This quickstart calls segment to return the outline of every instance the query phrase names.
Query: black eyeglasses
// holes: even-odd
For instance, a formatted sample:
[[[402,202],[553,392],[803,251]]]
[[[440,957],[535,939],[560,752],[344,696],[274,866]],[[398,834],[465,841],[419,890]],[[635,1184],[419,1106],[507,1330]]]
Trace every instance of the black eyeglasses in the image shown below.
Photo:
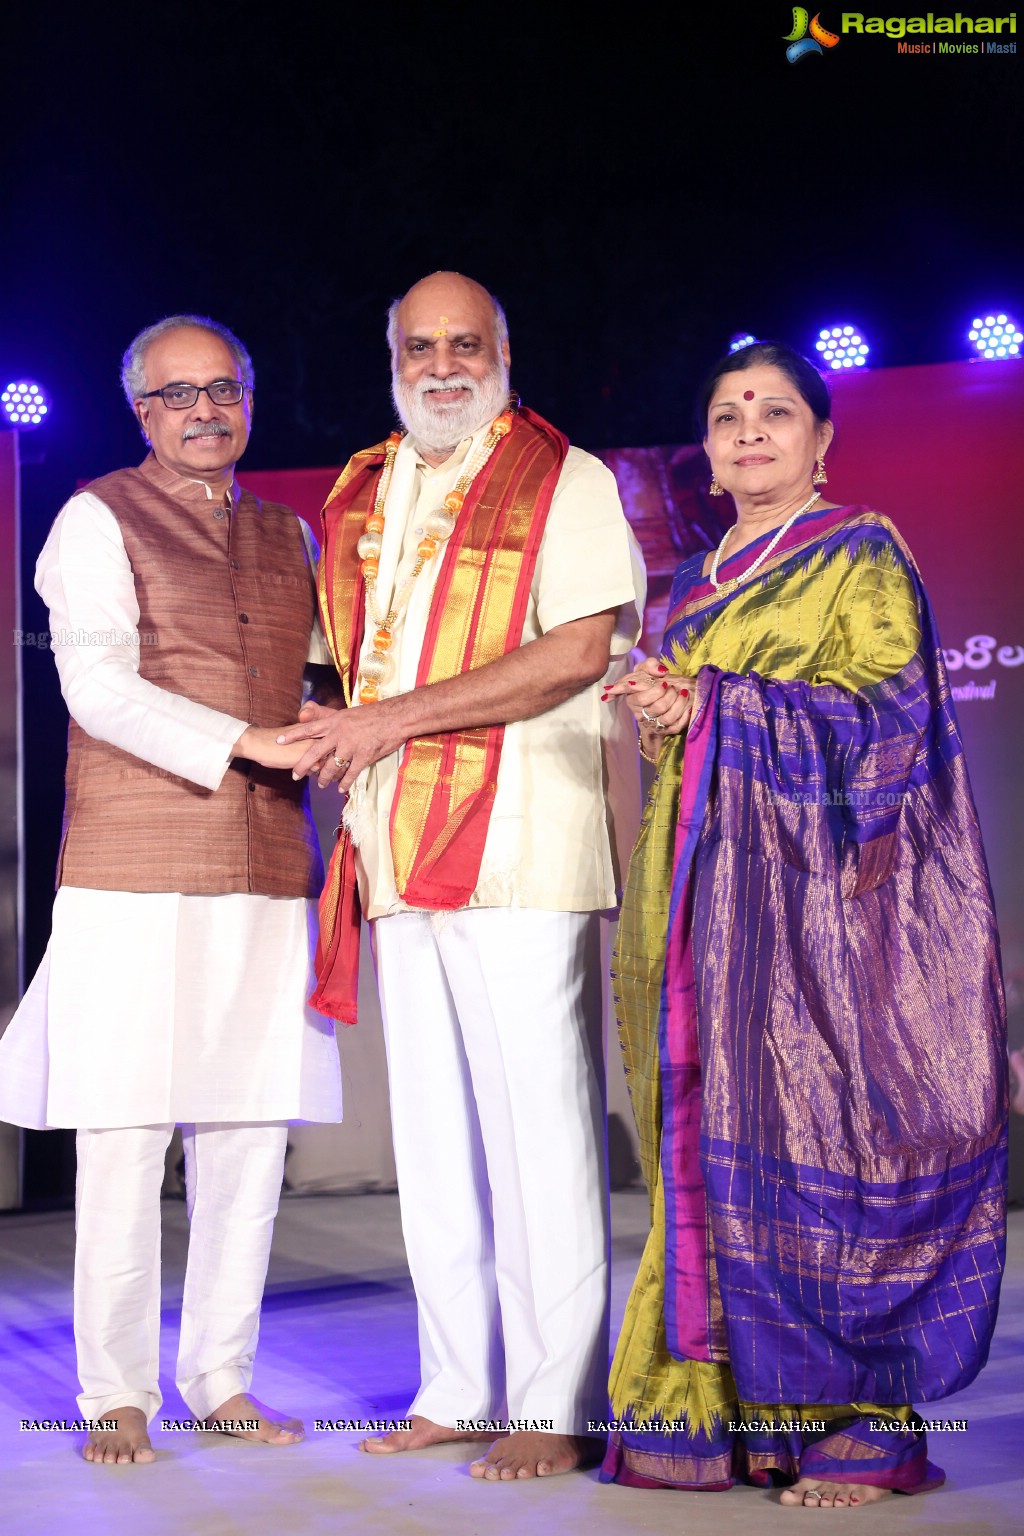
[[[220,406],[236,405],[241,401],[246,388],[245,382],[236,380],[217,380],[206,386],[183,383],[175,383],[147,393],[137,398],[145,399],[159,396],[167,408],[174,409],[187,409],[196,404],[200,392],[206,392],[213,404]]]

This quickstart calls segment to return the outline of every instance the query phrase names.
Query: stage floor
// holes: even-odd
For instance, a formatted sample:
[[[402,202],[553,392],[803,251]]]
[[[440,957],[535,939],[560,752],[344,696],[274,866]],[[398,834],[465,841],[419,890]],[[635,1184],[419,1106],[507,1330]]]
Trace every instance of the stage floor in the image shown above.
[[[372,1458],[357,1451],[355,1434],[313,1432],[313,1420],[401,1418],[416,1386],[415,1307],[403,1254],[397,1196],[286,1197],[277,1226],[254,1387],[259,1397],[304,1417],[309,1438],[299,1448],[265,1449],[215,1435],[156,1432],[157,1461],[148,1467],[92,1467],[79,1460],[80,1435],[19,1429],[21,1419],[75,1418],[71,1294],[73,1219],[68,1213],[0,1216],[0,1521],[10,1536],[103,1532],[105,1536],[279,1536],[282,1532],[334,1536],[340,1531],[504,1536],[572,1532],[611,1536],[630,1530],[688,1535],[779,1532],[813,1518],[808,1511],[783,1509],[776,1494],[743,1487],[718,1495],[636,1491],[598,1484],[596,1471],[525,1483],[491,1485],[469,1478],[466,1447],[452,1446],[402,1457]],[[974,1387],[942,1404],[943,1417],[969,1419],[969,1432],[932,1435],[929,1455],[947,1471],[947,1486],[937,1493],[909,1499],[896,1496],[855,1514],[857,1523],[878,1532],[940,1532],[947,1536],[1009,1536],[1024,1530],[1024,1210],[1011,1215],[1008,1275],[991,1362]],[[163,1372],[166,1396],[160,1418],[189,1416],[172,1385],[186,1236],[184,1205],[164,1202]],[[613,1196],[614,1251],[613,1320],[618,1325],[646,1231],[646,1196],[632,1189]]]

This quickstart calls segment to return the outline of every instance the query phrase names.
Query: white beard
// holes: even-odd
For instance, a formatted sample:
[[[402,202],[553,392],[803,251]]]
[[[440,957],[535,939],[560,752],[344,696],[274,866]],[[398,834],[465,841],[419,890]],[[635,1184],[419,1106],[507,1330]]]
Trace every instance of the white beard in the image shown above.
[[[480,380],[467,375],[453,375],[443,380],[428,376],[413,385],[406,384],[394,369],[392,376],[392,397],[399,416],[417,449],[433,454],[450,453],[466,438],[497,416],[506,407],[509,390],[509,376],[504,361],[500,359]],[[458,402],[444,403],[444,392],[465,389],[469,395]]]

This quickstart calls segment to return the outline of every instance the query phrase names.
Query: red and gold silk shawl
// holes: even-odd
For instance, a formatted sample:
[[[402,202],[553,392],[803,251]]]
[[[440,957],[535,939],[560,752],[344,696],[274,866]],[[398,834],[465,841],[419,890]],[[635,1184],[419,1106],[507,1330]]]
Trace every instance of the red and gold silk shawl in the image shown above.
[[[712,589],[696,556],[677,572],[662,659],[698,683],[690,732],[666,746],[630,867],[615,963],[620,1030],[652,1204],[652,1254],[659,1252],[664,1205],[665,1327],[672,1356],[730,1362],[740,1398],[751,1402],[905,1402],[939,1397],[967,1385],[986,1360],[1004,1255],[1006,1077],[1003,1002],[992,900],[976,815],[934,620],[914,562],[890,522],[863,507],[809,513],[796,523],[757,577],[728,594]],[[723,580],[741,574],[759,550],[755,543],[721,568]]]
[[[473,482],[448,543],[434,591],[416,679],[416,687],[448,679],[497,659],[520,645],[541,538],[568,445],[563,435],[534,412],[520,407],[512,427]],[[411,740],[404,749],[390,821],[390,838],[398,892],[411,907],[454,910],[467,904],[476,885],[496,789],[504,726],[460,730]],[[351,706],[365,621],[365,594],[356,546],[374,501],[384,460],[384,443],[353,456],[324,507],[319,596],[324,629]],[[317,986],[310,1002],[321,1011],[350,1024],[356,1021],[359,915],[354,848],[347,830],[341,829],[320,903],[320,932],[316,958]]]

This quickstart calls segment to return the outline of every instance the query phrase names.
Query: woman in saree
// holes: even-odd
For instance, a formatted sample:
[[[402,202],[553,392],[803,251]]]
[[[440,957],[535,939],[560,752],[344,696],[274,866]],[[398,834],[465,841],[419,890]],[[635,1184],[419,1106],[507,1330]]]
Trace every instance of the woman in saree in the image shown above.
[[[939,1485],[914,1403],[931,1402],[967,1386],[987,1359],[1004,1256],[1007,1090],[1003,1000],[990,886],[935,623],[912,556],[890,521],[863,506],[833,506],[817,492],[833,431],[828,390],[812,365],[786,348],[760,343],[732,354],[712,374],[699,405],[715,492],[731,493],[738,516],[714,555],[688,558],[676,573],[662,652],[609,691],[627,697],[657,770],[629,871],[613,970],[619,1024],[653,1223],[615,1352],[610,1387],[614,1424],[602,1477],[632,1485],[724,1490],[737,1480],[784,1487],[782,1503],[810,1507],[851,1506]]]

